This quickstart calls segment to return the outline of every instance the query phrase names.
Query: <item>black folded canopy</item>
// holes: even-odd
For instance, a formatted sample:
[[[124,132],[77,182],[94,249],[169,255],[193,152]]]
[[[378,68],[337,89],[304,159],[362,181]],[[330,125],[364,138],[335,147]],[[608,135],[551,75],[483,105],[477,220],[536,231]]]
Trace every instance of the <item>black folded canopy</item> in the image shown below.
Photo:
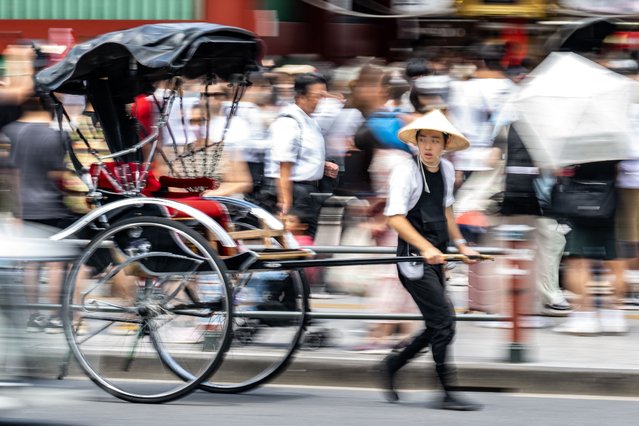
[[[151,92],[153,83],[178,75],[188,78],[196,78],[210,74],[226,80],[233,74],[257,70],[261,47],[260,40],[248,31],[238,28],[206,23],[167,23],[146,25],[126,30],[108,33],[73,47],[62,61],[38,73],[36,79],[40,88],[46,91],[75,94],[86,94],[86,80],[111,79],[111,96],[128,98],[144,92]]]
[[[139,141],[139,133],[126,108],[140,94],[152,94],[155,89],[154,83],[177,76],[192,78],[215,76],[228,81],[235,74],[243,74],[257,70],[260,56],[261,41],[248,31],[238,28],[205,23],[167,23],[146,25],[126,30],[108,33],[73,47],[60,62],[39,72],[35,77],[39,91],[84,95],[92,104],[102,126],[106,141],[112,153],[131,147]],[[140,161],[141,155],[140,151],[120,157],[124,161]]]

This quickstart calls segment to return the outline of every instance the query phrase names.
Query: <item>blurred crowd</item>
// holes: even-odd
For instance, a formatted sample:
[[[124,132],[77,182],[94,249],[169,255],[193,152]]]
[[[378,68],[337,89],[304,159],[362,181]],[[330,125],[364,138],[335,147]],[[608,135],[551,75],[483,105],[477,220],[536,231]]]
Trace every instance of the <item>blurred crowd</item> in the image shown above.
[[[376,58],[357,58],[339,68],[316,60],[272,66],[249,76],[251,84],[228,123],[233,93],[226,81],[208,85],[186,81],[181,88],[182,97],[175,102],[161,137],[164,155],[153,158],[155,175],[181,178],[207,176],[221,183],[200,195],[244,197],[281,217],[303,245],[321,244],[327,239],[318,220],[326,203],[340,203],[346,211],[336,241],[343,245],[395,246],[398,237],[388,228],[383,215],[389,173],[396,163],[415,153],[397,138],[398,130],[429,111],[440,109],[470,141],[471,148],[448,156],[455,166],[456,217],[467,241],[477,246],[499,245],[498,225],[529,225],[528,244],[536,253],[529,282],[536,295],[530,312],[569,317],[556,331],[577,334],[624,333],[628,330],[623,311],[638,301],[633,296],[639,284],[639,159],[629,158],[550,169],[535,163],[508,107],[537,64],[531,58],[511,67],[504,67],[502,46],[487,44],[465,56],[450,56],[445,52],[391,64]],[[3,167],[14,171],[20,183],[13,213],[18,218],[61,228],[89,210],[83,199],[88,188],[69,171],[69,158],[48,105],[33,89],[33,60],[36,54],[31,47],[13,46],[4,52],[5,75],[0,89]],[[326,270],[320,279],[327,290],[369,295],[382,312],[413,312],[416,308],[397,279],[395,268],[360,267],[352,270]],[[552,213],[544,197],[562,177],[614,181],[615,213],[604,220],[562,216]],[[90,161],[92,154],[109,151],[93,107],[84,99],[63,94],[62,98],[73,124],[64,128],[81,161]],[[139,96],[127,111],[137,123],[141,137],[150,133],[157,119],[157,101],[164,96],[165,87],[158,87],[155,96]],[[379,323],[372,326],[367,346],[401,346],[411,331],[409,324]],[[494,266],[476,265],[468,273],[469,299],[494,290]],[[635,78],[639,72],[635,60],[599,56],[592,59],[615,72]],[[488,299],[469,308],[491,312],[506,311],[503,302]],[[55,330],[57,318],[41,318],[35,311],[29,325]],[[91,144],[89,149],[71,128],[79,128]]]

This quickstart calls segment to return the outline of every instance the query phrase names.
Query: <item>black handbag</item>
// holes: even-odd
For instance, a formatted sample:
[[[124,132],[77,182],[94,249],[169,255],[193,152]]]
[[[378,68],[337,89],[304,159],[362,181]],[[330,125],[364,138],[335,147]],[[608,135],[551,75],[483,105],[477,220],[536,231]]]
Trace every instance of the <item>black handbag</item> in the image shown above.
[[[551,196],[552,204],[552,209],[555,216],[568,219],[608,219],[612,218],[615,212],[616,204],[616,193],[613,181],[605,180],[587,180],[568,178],[563,177],[559,179],[556,185],[553,187]]]

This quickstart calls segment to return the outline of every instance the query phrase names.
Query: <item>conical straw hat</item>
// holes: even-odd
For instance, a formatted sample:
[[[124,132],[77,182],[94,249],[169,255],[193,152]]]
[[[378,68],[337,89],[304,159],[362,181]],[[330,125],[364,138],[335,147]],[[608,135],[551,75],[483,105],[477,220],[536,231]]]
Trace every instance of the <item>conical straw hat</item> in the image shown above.
[[[467,138],[453,126],[440,110],[433,110],[399,130],[398,135],[399,139],[408,144],[417,144],[416,137],[418,130],[431,130],[440,131],[449,135],[448,140],[444,149],[447,151],[456,151],[468,148],[470,144]]]

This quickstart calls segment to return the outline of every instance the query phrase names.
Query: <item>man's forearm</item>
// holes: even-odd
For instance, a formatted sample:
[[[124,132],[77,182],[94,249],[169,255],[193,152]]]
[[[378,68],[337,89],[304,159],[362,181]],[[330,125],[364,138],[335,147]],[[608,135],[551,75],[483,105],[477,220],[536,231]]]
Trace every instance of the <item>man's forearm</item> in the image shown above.
[[[292,163],[280,163],[280,177],[278,181],[278,203],[281,209],[282,209],[282,213],[287,214],[289,209],[292,205],[292,186],[293,184],[290,178],[291,175]]]
[[[454,214],[452,206],[446,208],[445,214],[447,219],[447,223],[449,235],[450,239],[458,249],[462,252],[468,249],[466,241],[463,236],[455,220]]]
[[[445,211],[445,215],[447,220],[447,226],[450,238],[453,241],[461,240],[463,237],[459,228],[456,223],[452,207],[448,206]]]

